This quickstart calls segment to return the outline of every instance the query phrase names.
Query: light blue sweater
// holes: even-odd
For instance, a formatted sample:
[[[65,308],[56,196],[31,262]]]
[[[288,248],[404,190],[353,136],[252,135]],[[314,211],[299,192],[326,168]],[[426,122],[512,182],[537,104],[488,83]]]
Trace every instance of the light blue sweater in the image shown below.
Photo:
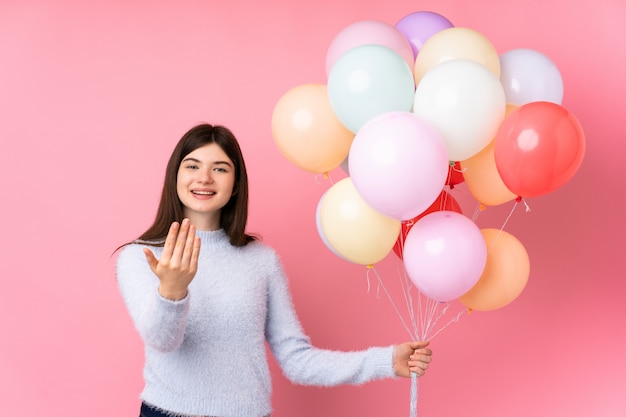
[[[293,306],[282,264],[274,249],[256,241],[242,247],[231,246],[224,230],[198,233],[202,242],[198,272],[189,287],[188,295],[181,301],[169,301],[158,294],[158,278],[151,272],[139,243],[126,246],[119,255],[117,263],[117,277],[121,293],[134,323],[145,345],[144,389],[141,395],[142,400],[165,410],[181,414],[228,417],[260,417],[270,414],[271,383],[264,342],[266,341],[286,377],[298,384],[329,386],[341,384],[359,384],[376,379],[394,377],[392,366],[393,346],[372,348],[355,352],[341,352],[314,348],[304,333]],[[161,256],[162,248],[152,248],[157,257]]]

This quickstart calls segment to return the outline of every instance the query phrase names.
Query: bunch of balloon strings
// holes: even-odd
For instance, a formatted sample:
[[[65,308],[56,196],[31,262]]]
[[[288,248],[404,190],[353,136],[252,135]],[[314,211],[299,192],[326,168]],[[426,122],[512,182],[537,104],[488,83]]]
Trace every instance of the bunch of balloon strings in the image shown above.
[[[400,260],[396,258],[398,265],[396,266],[401,288],[401,296],[408,312],[408,319],[403,315],[386,286],[378,270],[371,264],[367,269],[368,294],[371,288],[371,274],[375,275],[375,279],[377,286],[377,298],[382,290],[388,299],[408,334],[413,340],[430,341],[452,324],[458,322],[464,314],[468,314],[472,311],[459,303],[441,302],[430,299],[419,291],[412,282]],[[412,371],[411,376],[410,403],[410,417],[417,417],[418,389],[419,384],[417,374]],[[518,204],[523,203],[527,212],[531,210],[523,199],[518,198],[501,228],[502,231],[510,219]],[[471,219],[476,220],[485,207],[477,207]],[[453,307],[456,303],[461,306]]]
[[[370,273],[375,275],[377,286],[377,297],[383,291],[401,321],[411,340],[430,341],[454,322],[458,322],[460,318],[471,310],[465,308],[455,313],[451,310],[452,304],[435,301],[425,296],[413,285],[404,268],[398,267],[398,275],[402,290],[402,297],[408,311],[408,321],[394,302],[392,295],[385,285],[378,270],[374,266],[367,268],[368,293],[370,289]],[[418,388],[419,384],[417,374],[412,371],[411,376],[410,403],[410,417],[417,417]]]

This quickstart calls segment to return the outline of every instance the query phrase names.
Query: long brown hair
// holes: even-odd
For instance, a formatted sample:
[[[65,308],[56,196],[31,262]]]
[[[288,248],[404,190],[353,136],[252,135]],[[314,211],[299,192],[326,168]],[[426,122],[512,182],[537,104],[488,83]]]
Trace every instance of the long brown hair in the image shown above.
[[[160,201],[154,222],[136,241],[157,246],[162,246],[172,223],[182,221],[184,216],[183,211],[183,206],[177,194],[177,177],[180,164],[187,155],[197,149],[208,144],[215,143],[224,151],[234,164],[235,168],[235,182],[232,195],[228,202],[222,209],[220,219],[220,225],[228,235],[232,246],[244,246],[258,237],[246,233],[246,228],[248,212],[248,182],[247,173],[242,153],[238,142],[233,133],[226,127],[219,125],[213,125],[204,123],[196,126],[187,131],[178,142],[171,155],[166,168],[165,178]]]

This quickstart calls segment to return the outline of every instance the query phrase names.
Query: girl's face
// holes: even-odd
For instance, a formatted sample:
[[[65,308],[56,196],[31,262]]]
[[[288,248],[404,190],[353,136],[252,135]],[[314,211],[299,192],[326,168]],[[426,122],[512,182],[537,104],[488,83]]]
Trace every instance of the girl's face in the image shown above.
[[[220,228],[220,216],[221,210],[228,202],[232,195],[235,179],[235,168],[233,163],[220,146],[214,143],[210,143],[195,150],[184,157],[179,167],[177,177],[177,194],[184,207],[184,214],[198,230],[216,230]]]

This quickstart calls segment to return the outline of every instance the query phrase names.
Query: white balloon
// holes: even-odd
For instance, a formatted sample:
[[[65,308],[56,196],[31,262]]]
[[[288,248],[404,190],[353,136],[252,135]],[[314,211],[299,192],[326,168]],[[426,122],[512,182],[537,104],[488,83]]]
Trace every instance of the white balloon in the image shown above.
[[[440,131],[451,161],[462,161],[476,154],[490,143],[504,117],[506,109],[506,102],[504,90],[497,76],[485,66],[472,60],[454,59],[436,65],[426,73],[417,86],[414,99],[413,112],[430,123]]]
[[[504,89],[507,102],[520,105],[536,101],[546,101],[561,104],[563,97],[563,81],[559,70],[552,60],[542,53],[531,49],[520,48],[505,52],[500,57],[501,72],[500,79]]]

